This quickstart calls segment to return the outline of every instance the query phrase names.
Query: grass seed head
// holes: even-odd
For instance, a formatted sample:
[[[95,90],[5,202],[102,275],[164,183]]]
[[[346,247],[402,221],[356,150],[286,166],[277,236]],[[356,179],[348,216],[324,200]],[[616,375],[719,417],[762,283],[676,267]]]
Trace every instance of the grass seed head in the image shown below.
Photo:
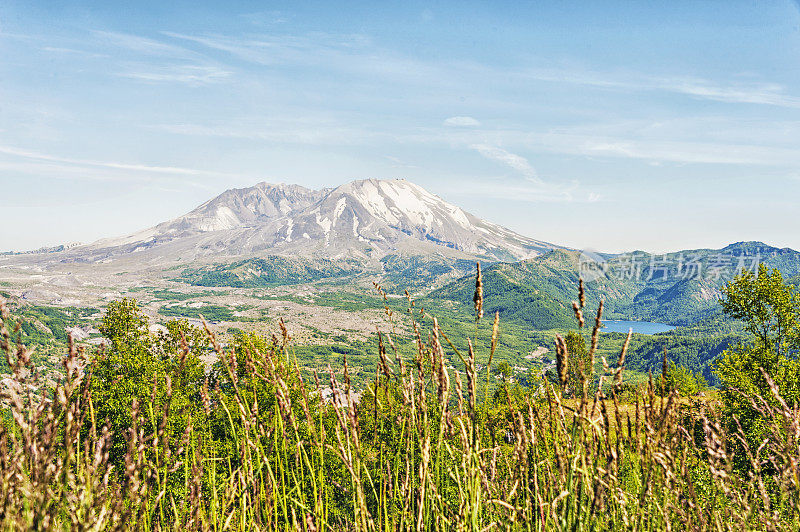
[[[579,325],[580,328],[584,327],[585,323],[585,321],[583,316],[581,307],[577,302],[573,302],[572,304],[574,313],[577,321],[578,321]]]
[[[558,376],[562,387],[566,386],[568,379],[568,375],[569,355],[566,343],[563,337],[557,334],[556,337],[556,363]]]
[[[478,320],[483,317],[483,286],[481,270],[480,264],[478,261],[476,264],[476,284],[473,298],[474,306],[476,314],[476,319]]]

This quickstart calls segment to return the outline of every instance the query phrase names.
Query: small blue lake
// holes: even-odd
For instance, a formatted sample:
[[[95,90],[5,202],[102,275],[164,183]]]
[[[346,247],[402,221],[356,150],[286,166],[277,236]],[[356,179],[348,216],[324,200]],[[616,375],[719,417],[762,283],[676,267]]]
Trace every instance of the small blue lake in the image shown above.
[[[604,328],[600,330],[603,332],[615,332],[627,334],[630,328],[635,333],[650,335],[669,331],[676,328],[673,326],[655,322],[637,321],[615,320],[603,320]]]

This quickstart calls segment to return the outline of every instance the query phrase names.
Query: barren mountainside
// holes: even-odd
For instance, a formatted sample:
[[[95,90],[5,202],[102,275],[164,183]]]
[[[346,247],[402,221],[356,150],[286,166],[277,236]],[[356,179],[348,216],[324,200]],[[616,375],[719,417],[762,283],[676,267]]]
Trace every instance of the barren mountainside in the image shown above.
[[[260,183],[250,188],[229,190],[182,216],[123,238],[107,239],[73,250],[72,255],[83,260],[102,260],[135,252],[148,251],[147,255],[181,256],[185,259],[216,256],[223,258],[267,253],[335,258],[349,257],[377,259],[392,253],[425,254],[450,250],[460,256],[471,256],[491,260],[520,260],[537,256],[558,246],[523,236],[505,228],[480,219],[418,186],[405,180],[371,180],[352,181],[333,189],[312,190],[296,185]]]

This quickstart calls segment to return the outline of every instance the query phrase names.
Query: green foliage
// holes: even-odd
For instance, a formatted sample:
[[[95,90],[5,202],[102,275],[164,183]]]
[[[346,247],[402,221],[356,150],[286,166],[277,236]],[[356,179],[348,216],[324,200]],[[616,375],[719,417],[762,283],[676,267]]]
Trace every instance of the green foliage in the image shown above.
[[[579,333],[570,330],[565,339],[569,355],[568,366],[568,379],[567,388],[573,396],[581,396],[583,389],[583,382],[592,382],[593,372],[592,362],[590,359],[585,338]]]
[[[655,335],[636,342],[629,351],[626,364],[629,369],[644,372],[660,372],[664,351],[669,360],[697,375],[713,385],[717,385],[719,381],[714,370],[714,364],[721,354],[741,341],[742,337],[738,335],[729,335],[700,337],[684,334],[682,330],[668,333]]]
[[[786,354],[788,350],[800,346],[800,293],[792,286],[784,283],[781,272],[776,269],[770,270],[762,263],[757,274],[747,271],[743,272],[727,285],[723,292],[724,297],[721,301],[722,308],[729,315],[745,323],[746,330],[757,338],[759,348],[765,352],[773,351],[777,360]]]
[[[67,328],[78,325],[86,324],[85,317],[98,311],[93,308],[58,307],[30,305],[16,307],[13,311],[12,315],[20,320],[22,339],[26,345],[47,345],[57,342],[61,344],[66,344],[68,332]]]
[[[196,269],[188,268],[176,280],[197,286],[220,287],[270,287],[310,282],[322,279],[337,278],[361,273],[362,269],[357,262],[348,260],[335,261],[323,258],[311,260],[295,260],[278,256],[270,256],[262,258],[245,260],[229,264],[221,264]]]
[[[484,311],[488,316],[498,312],[506,320],[523,322],[539,330],[570,327],[573,322],[571,309],[540,288],[519,282],[501,270],[492,267],[483,274],[484,286],[491,286],[491,290],[484,294]],[[457,301],[463,303],[472,301],[474,290],[474,280],[466,278],[432,292],[428,297],[433,299]]]
[[[54,354],[61,355],[66,349],[68,341],[68,328],[75,326],[85,326],[94,323],[86,317],[98,312],[93,308],[55,307],[32,305],[14,305],[10,310],[9,322],[14,323],[14,327],[9,331],[14,340],[31,347],[37,347],[32,357],[37,367],[56,378],[63,373],[63,369],[59,363],[51,358]],[[10,368],[6,360],[0,357],[0,373],[10,373]]]
[[[497,358],[494,367],[503,384],[480,402],[476,389],[488,375],[479,368],[493,345],[490,324],[445,317],[434,328],[426,313],[411,312],[410,335],[382,335],[378,348],[365,344],[306,346],[312,356],[348,359],[318,381],[308,380],[288,343],[288,332],[269,338],[243,331],[236,334],[227,350],[214,346],[215,363],[207,378],[199,359],[213,340],[184,321],[167,322],[166,331],[153,336],[134,299],[110,304],[100,328],[112,343],[82,371],[74,349],[65,361],[68,377],[41,405],[12,399],[13,416],[0,429],[4,529],[65,528],[88,522],[100,529],[373,530],[717,530],[796,530],[800,522],[800,492],[796,484],[798,433],[785,429],[797,423],[791,387],[767,397],[755,390],[754,401],[766,404],[757,423],[759,441],[702,403],[654,399],[652,389],[642,396],[631,390],[636,407],[602,395],[592,381],[588,401],[567,397],[546,382],[532,381],[530,387],[509,383],[512,359]],[[698,379],[673,362],[664,373],[665,388],[687,395],[697,393]],[[510,322],[497,341],[509,356],[525,340],[530,348],[547,339],[537,331],[524,335]],[[379,361],[366,386],[353,387],[353,363],[359,356]],[[577,369],[589,370],[584,337],[573,331],[566,340]],[[798,381],[792,358],[777,366],[776,382]],[[14,356],[15,380],[27,384],[26,355],[23,349]],[[756,467],[744,475],[733,466],[737,458],[761,453]],[[774,353],[757,358],[758,339],[746,350],[755,365],[775,358]],[[3,333],[5,354],[12,360],[12,347]],[[741,441],[741,453],[733,455],[726,448]],[[614,372],[598,365],[597,372],[610,379]],[[602,335],[615,348],[620,335]]]
[[[675,362],[669,362],[666,373],[662,378],[660,385],[662,395],[666,395],[675,390],[680,397],[691,397],[696,395],[708,386],[702,375],[695,375],[685,367],[676,365]]]
[[[89,369],[92,376],[89,384],[92,400],[91,420],[99,426],[108,426],[113,433],[112,462],[123,468],[122,457],[126,454],[135,403],[140,409],[147,405],[149,409],[144,412],[149,427],[153,429],[163,423],[172,440],[178,440],[190,422],[203,427],[203,412],[200,406],[200,391],[205,381],[203,366],[198,357],[207,350],[209,342],[205,333],[183,321],[175,320],[166,323],[167,331],[153,335],[148,332],[149,319],[141,312],[133,298],[109,303],[100,328],[101,332],[110,342],[110,346],[93,359]],[[170,408],[166,415],[161,409],[169,402]]]
[[[605,317],[659,322],[679,326],[690,326],[716,314],[718,310],[718,291],[735,272],[737,267],[751,267],[753,261],[758,260],[789,275],[800,274],[800,253],[790,249],[777,249],[758,242],[744,242],[731,245],[721,250],[702,249],[659,255],[642,252],[607,257],[607,269],[602,275],[587,282],[589,307],[593,309],[601,298],[605,301]],[[565,250],[555,250],[535,258],[511,264],[498,263],[485,268],[483,274],[486,280],[499,281],[505,284],[513,283],[514,287],[490,284],[494,290],[520,302],[527,301],[534,305],[531,294],[546,302],[550,310],[555,310],[554,304],[569,310],[580,274],[581,253]],[[457,300],[469,291],[470,278],[463,278],[446,285],[431,295]],[[521,317],[540,329],[552,328],[542,316],[522,313]],[[505,303],[504,319],[512,319],[515,312],[514,303]],[[687,264],[690,260],[696,269],[697,275],[687,273]]]
[[[442,279],[457,278],[470,274],[475,269],[475,264],[472,260],[456,259],[431,255],[424,256],[420,255],[407,256],[392,254],[381,257],[384,273],[382,285],[412,289],[428,289],[440,283]]]
[[[778,401],[775,395],[779,394],[790,408],[800,403],[800,362],[797,357],[800,350],[800,295],[795,287],[784,283],[780,270],[770,270],[762,265],[757,276],[745,271],[726,286],[721,304],[726,313],[744,322],[746,328],[751,334],[751,341],[737,344],[726,351],[717,364],[717,373],[722,384],[721,397],[724,412],[729,423],[742,425],[750,446],[757,446],[767,434],[769,422],[766,418],[769,405],[776,406]],[[765,402],[754,402],[751,398],[774,389],[774,393],[767,393]],[[747,468],[752,466],[741,455],[737,466]]]
[[[175,292],[170,290],[163,289],[159,290],[153,290],[149,292],[155,299],[165,301],[184,301],[202,297],[217,296],[227,293],[222,291],[205,291],[198,293],[189,293]]]
[[[501,361],[495,365],[492,371],[496,375],[501,377],[505,383],[513,374],[512,368],[507,361]]]
[[[243,318],[234,316],[234,310],[244,310],[250,307],[245,306],[240,306],[235,309],[226,306],[206,304],[200,307],[168,306],[163,306],[159,308],[158,313],[164,316],[199,319],[201,317],[207,320],[216,322],[219,321],[244,321]]]

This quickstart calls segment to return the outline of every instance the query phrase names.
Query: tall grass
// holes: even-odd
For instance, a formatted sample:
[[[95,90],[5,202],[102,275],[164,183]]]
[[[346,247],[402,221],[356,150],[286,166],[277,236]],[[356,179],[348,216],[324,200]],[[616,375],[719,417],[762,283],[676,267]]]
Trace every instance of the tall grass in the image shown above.
[[[750,400],[768,419],[768,437],[754,450],[739,429],[725,425],[714,404],[679,401],[675,393],[657,394],[652,376],[646,390],[624,405],[618,395],[625,348],[612,368],[603,359],[599,376],[584,375],[577,398],[565,399],[562,386],[542,380],[538,388],[523,394],[503,386],[490,398],[478,403],[476,358],[492,359],[500,324],[495,316],[490,353],[476,353],[470,338],[466,352],[458,349],[435,319],[420,312],[408,296],[408,321],[416,339],[416,356],[407,360],[400,356],[392,331],[377,333],[379,365],[374,379],[355,402],[348,364],[307,381],[292,356],[287,329],[266,349],[224,350],[208,331],[224,371],[224,386],[204,386],[196,399],[203,404],[205,423],[217,423],[212,433],[190,422],[180,439],[171,439],[165,425],[170,413],[172,376],[164,374],[167,401],[150,401],[131,401],[132,418],[124,460],[114,464],[109,457],[112,435],[103,420],[96,420],[90,386],[93,359],[70,344],[63,380],[50,390],[41,385],[26,348],[14,343],[15,332],[3,308],[2,347],[14,375],[5,389],[6,416],[0,434],[0,521],[4,530],[416,530],[642,530],[799,530],[800,411],[786,404],[775,386]],[[735,468],[732,442],[740,442],[750,466],[746,474]],[[323,403],[320,392],[326,387],[340,391],[341,405]],[[569,355],[565,342],[557,340],[558,368],[566,367]],[[591,357],[596,352],[602,307],[597,313],[591,341]],[[448,352],[460,359],[460,371],[448,371]],[[583,327],[583,286],[579,303],[575,305],[576,318]],[[478,283],[475,312],[480,320],[483,287]]]

